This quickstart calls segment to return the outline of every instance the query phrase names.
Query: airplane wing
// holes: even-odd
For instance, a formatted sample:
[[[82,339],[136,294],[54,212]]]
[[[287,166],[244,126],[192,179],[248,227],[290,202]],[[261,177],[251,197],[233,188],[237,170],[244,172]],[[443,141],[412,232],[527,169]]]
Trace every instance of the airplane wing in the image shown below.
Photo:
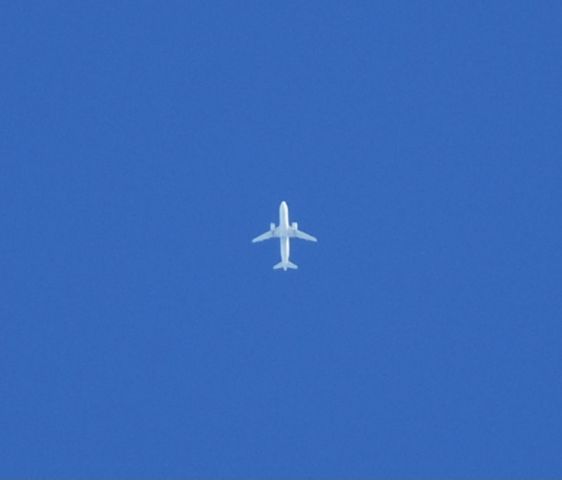
[[[296,230],[295,233],[295,237],[301,239],[314,242],[317,242],[317,239],[313,236],[306,233],[300,230]]]
[[[273,234],[271,230],[264,233],[262,234],[252,240],[252,243],[260,242],[268,239],[273,238]]]

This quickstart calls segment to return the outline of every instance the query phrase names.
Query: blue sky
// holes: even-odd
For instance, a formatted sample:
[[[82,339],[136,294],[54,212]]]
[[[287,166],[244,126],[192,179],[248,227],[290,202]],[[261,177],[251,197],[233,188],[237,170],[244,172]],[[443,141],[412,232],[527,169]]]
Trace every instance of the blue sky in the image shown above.
[[[0,150],[0,478],[301,478],[337,477],[358,478],[558,478],[562,477],[561,231],[562,7],[556,2],[8,2],[1,7]],[[253,246],[249,241],[277,219],[279,201],[287,200],[293,219],[319,243],[294,242],[291,259],[301,267],[296,272],[272,271],[280,256],[275,241]]]

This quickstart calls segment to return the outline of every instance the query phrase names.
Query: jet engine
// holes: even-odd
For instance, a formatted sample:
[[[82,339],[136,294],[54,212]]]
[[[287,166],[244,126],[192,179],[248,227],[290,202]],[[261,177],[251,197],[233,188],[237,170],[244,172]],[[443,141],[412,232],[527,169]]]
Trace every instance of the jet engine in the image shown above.
[[[270,230],[273,232],[275,229],[275,223],[270,223]]]
[[[292,228],[295,230],[298,230],[298,224],[297,222],[293,222],[292,224]]]

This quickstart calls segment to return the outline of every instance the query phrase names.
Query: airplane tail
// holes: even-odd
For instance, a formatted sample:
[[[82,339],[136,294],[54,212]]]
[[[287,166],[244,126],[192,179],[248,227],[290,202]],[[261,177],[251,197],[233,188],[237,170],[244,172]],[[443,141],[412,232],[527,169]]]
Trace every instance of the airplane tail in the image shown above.
[[[295,264],[289,261],[285,263],[282,261],[275,265],[274,265],[273,269],[281,269],[281,268],[286,271],[288,269],[298,269],[298,266]]]

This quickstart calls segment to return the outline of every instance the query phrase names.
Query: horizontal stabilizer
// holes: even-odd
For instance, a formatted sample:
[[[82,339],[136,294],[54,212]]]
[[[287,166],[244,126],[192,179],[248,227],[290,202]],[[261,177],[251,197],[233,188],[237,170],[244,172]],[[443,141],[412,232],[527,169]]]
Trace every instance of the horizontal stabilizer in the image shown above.
[[[274,265],[273,269],[282,269],[285,271],[288,269],[298,269],[298,266],[295,264],[289,261],[290,262],[279,262],[278,264]]]

